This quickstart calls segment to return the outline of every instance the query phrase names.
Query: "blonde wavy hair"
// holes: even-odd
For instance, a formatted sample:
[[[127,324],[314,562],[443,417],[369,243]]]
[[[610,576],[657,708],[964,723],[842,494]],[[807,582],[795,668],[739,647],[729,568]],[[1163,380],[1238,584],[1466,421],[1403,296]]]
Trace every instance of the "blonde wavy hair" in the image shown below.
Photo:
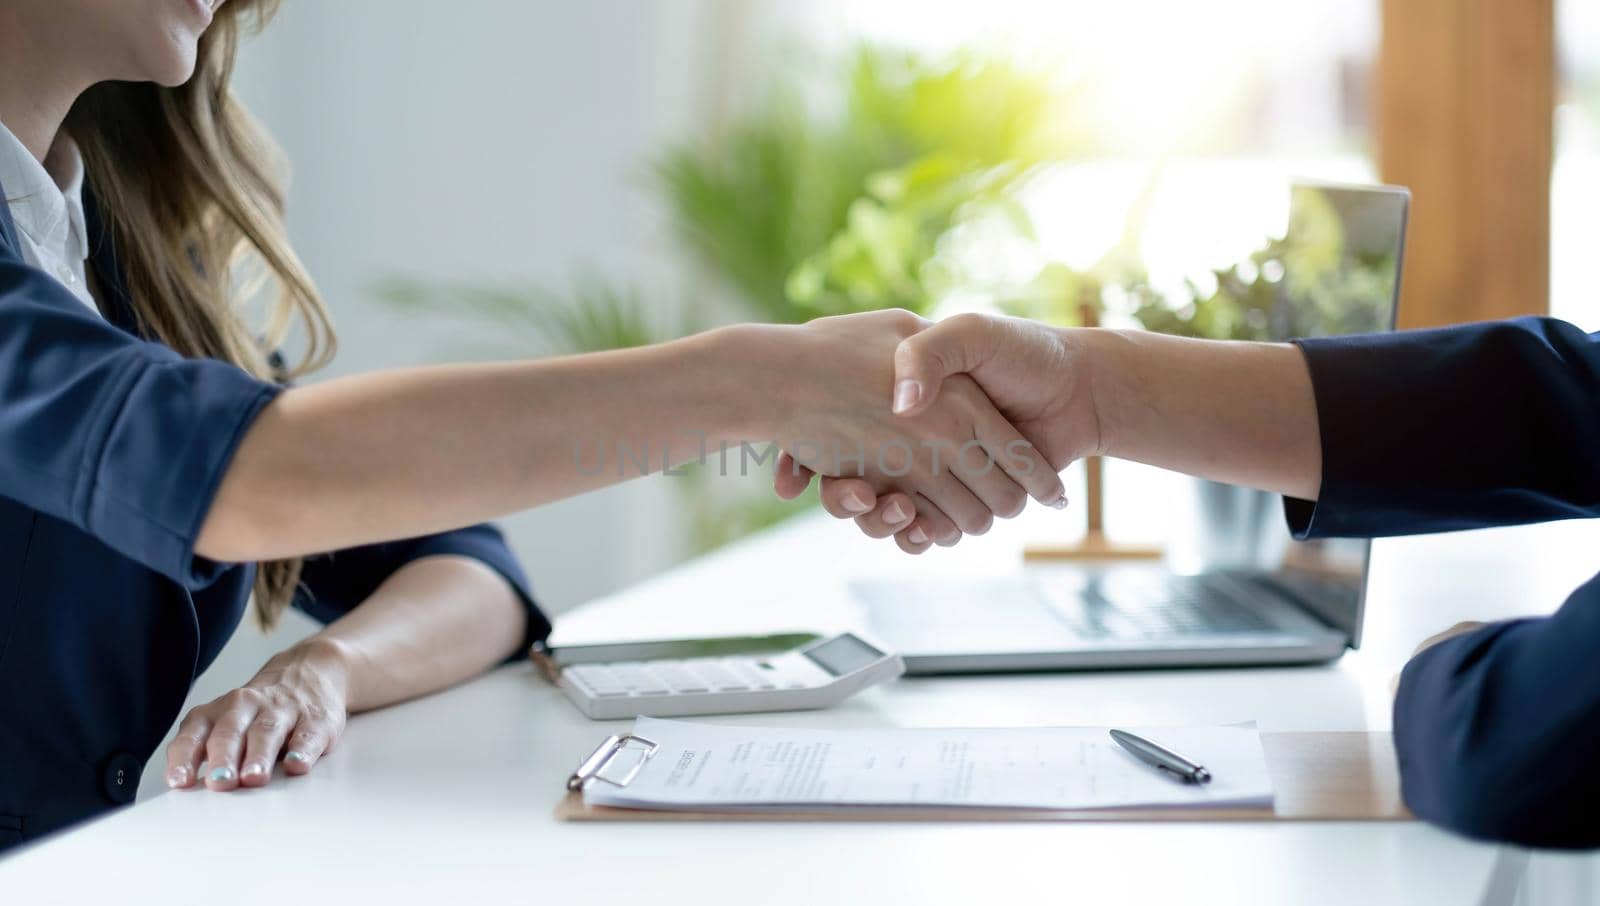
[[[186,356],[227,361],[262,379],[284,382],[322,366],[332,357],[335,344],[330,318],[312,281],[288,241],[283,218],[286,168],[276,147],[229,90],[239,38],[246,24],[258,30],[275,12],[277,0],[233,0],[217,9],[214,22],[199,41],[195,72],[189,81],[175,88],[137,82],[105,82],[84,92],[68,116],[65,128],[82,150],[87,178],[122,269],[140,331]],[[264,629],[273,626],[293,597],[303,563],[299,559],[260,563],[253,589],[257,618]],[[303,353],[291,364],[276,355],[297,322],[303,328]],[[266,315],[253,324],[246,308],[271,289]]]

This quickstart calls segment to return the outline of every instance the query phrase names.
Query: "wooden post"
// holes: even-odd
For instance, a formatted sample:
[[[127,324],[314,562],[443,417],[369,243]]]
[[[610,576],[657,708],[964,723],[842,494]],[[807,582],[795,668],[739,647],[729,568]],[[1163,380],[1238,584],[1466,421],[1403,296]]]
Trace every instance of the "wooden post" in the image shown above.
[[[1077,544],[1037,544],[1025,546],[1024,557],[1026,561],[1144,560],[1162,558],[1163,552],[1160,548],[1117,544],[1108,537],[1104,528],[1104,464],[1102,456],[1085,457],[1085,487],[1086,529],[1084,537]],[[1098,326],[1099,291],[1097,286],[1080,303],[1080,323],[1087,327]]]
[[[1431,326],[1548,312],[1550,192],[1555,74],[1553,0],[1382,0],[1382,39],[1377,64],[1376,123],[1379,171],[1383,180],[1411,188],[1413,196],[1400,315],[1401,327]]]

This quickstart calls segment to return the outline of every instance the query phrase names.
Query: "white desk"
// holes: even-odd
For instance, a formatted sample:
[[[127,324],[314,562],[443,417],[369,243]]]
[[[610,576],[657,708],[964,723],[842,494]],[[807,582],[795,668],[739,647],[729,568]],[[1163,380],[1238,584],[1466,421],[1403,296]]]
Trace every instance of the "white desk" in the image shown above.
[[[352,720],[339,749],[310,776],[228,796],[203,792],[165,794],[0,862],[0,899],[8,903],[457,903],[463,902],[618,903],[908,903],[1075,902],[1276,904],[1470,904],[1482,902],[1497,865],[1519,869],[1526,860],[1413,823],[1239,824],[838,824],[567,825],[550,818],[567,772],[605,733],[625,724],[589,722],[522,664],[440,695]],[[1375,555],[1366,647],[1329,667],[911,680],[868,693],[834,711],[741,718],[755,723],[860,726],[1257,722],[1274,730],[1386,728],[1389,679],[1417,640],[1456,618],[1505,616],[1510,601],[1551,608],[1590,571],[1600,525],[1566,525],[1380,543]],[[917,562],[820,518],[793,523],[563,617],[557,641],[846,626],[852,620],[841,578],[903,570],[1015,569],[1021,527],[1015,524]],[[1517,902],[1591,902],[1597,873],[1591,859],[1540,855],[1533,858],[1537,901],[1524,881]]]

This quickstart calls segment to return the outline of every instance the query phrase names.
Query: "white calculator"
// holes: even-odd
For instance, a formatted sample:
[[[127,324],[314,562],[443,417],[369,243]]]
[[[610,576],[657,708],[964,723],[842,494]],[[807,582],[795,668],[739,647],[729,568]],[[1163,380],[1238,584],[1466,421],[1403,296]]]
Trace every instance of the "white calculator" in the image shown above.
[[[535,645],[530,655],[546,677],[560,687],[585,715],[593,719],[661,717],[815,709],[831,706],[872,685],[897,678],[905,672],[901,658],[848,633],[824,638],[810,633],[556,647]]]

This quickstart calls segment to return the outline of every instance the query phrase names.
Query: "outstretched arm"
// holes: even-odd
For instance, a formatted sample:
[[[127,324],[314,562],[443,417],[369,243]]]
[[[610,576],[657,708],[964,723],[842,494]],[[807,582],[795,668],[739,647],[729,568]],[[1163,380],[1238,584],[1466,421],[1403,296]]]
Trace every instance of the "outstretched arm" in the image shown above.
[[[969,375],[1057,470],[1083,455],[1108,455],[1314,500],[1320,491],[1321,453],[1317,409],[1305,356],[1292,345],[1196,341],[1133,331],[1058,329],[1020,319],[962,314],[903,340],[895,352],[896,386],[893,403],[902,417],[914,417],[934,406],[951,375]],[[831,512],[856,516],[864,531],[877,537],[894,533],[904,549],[926,549],[912,535],[944,541],[922,519],[896,524],[889,517],[904,504],[898,495],[875,496],[862,482],[824,481],[823,498]],[[850,513],[843,503],[848,496],[871,504],[865,513]],[[779,493],[797,494],[796,481],[780,476]]]
[[[938,468],[923,441],[981,439],[988,449],[1004,450],[1021,439],[970,381],[951,387],[937,410],[913,420],[894,418],[882,403],[892,388],[892,348],[927,323],[906,312],[884,312],[788,327],[740,326],[654,347],[538,362],[417,369],[341,379],[285,390],[220,361],[183,358],[164,345],[139,339],[90,312],[60,284],[0,249],[0,425],[0,494],[74,526],[126,557],[191,588],[213,581],[226,563],[296,556],[453,529],[687,460],[726,441],[777,441],[819,472],[871,476],[873,488],[910,491],[972,532],[987,528],[994,512],[1013,512],[1028,491],[1045,500],[1060,496],[1059,478],[1036,462],[1025,470]],[[888,472],[873,454],[893,445],[912,454]],[[736,448],[730,469],[747,467]]]
[[[1036,437],[1046,454],[1066,460],[1092,454],[1128,459],[1208,478],[1316,499],[1320,476],[1320,442],[1310,376],[1303,356],[1292,345],[1199,341],[1137,331],[1054,329],[1023,320],[968,316],[953,318],[902,342],[896,350],[896,412],[913,417],[936,402],[942,382],[952,374],[970,374],[1025,433]]]
[[[1600,515],[1600,418],[1600,339],[1550,318],[1529,318],[1402,333],[1304,340],[1288,345],[1185,340],[1134,332],[1053,329],[1013,319],[963,315],[902,342],[895,362],[904,412],[915,413],[937,396],[944,375],[967,373],[1048,457],[1101,453],[1285,494],[1294,531],[1315,537],[1396,535]],[[848,481],[825,487],[825,501],[868,490]],[[863,526],[882,530],[878,515],[886,501],[874,500]]]
[[[1059,495],[1059,478],[1041,463],[1022,469],[969,469],[930,456],[929,440],[978,437],[994,451],[1021,439],[979,392],[952,392],[945,403],[912,419],[896,419],[880,402],[890,386],[889,351],[922,323],[904,312],[883,312],[795,327],[741,325],[654,347],[527,363],[418,369],[353,377],[286,391],[262,411],[237,449],[199,534],[196,551],[215,560],[273,559],[452,528],[575,494],[639,474],[662,470],[745,441],[776,441],[820,472],[845,471],[914,492],[970,532],[986,530],[994,513],[1019,510],[1029,490],[1044,499]],[[913,462],[886,464],[879,454],[891,447],[911,454]]]

